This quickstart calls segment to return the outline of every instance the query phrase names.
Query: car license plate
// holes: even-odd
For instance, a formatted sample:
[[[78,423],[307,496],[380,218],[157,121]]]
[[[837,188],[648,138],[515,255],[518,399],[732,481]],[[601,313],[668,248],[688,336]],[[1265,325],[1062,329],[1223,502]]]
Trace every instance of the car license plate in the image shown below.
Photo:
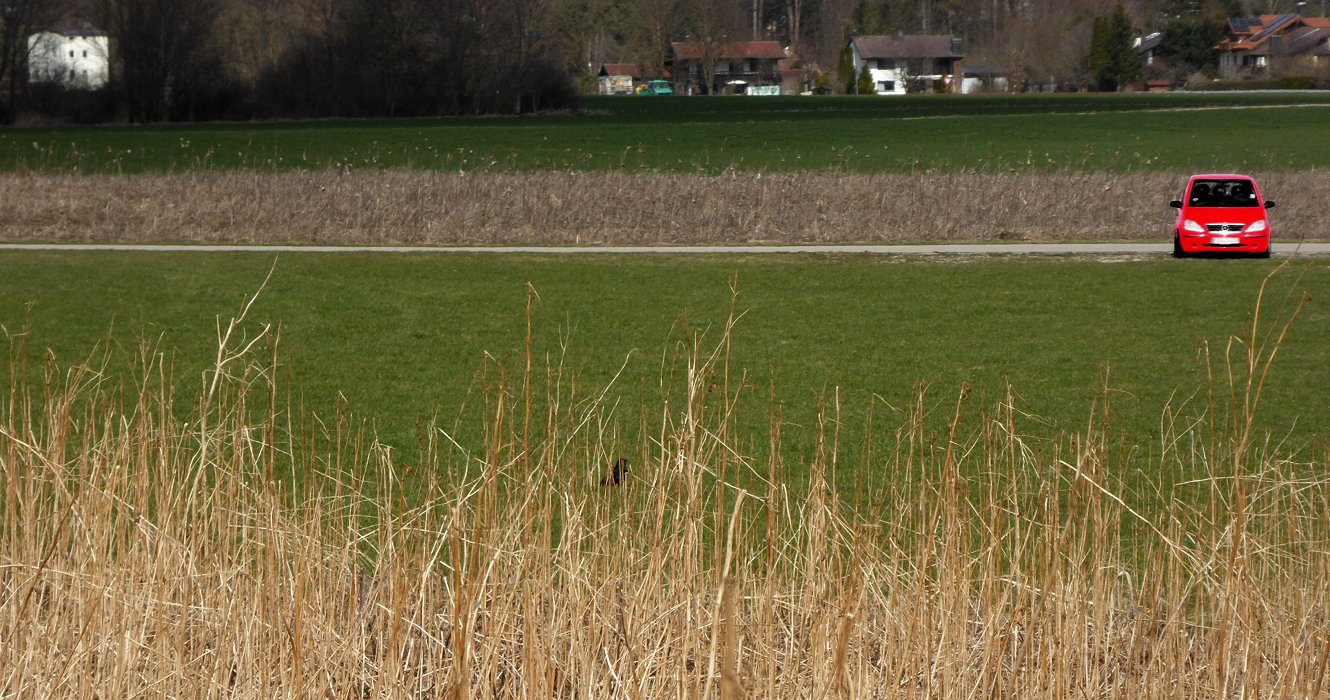
[[[1211,238],[1210,245],[1238,245],[1240,240],[1236,237],[1226,236],[1217,236]]]

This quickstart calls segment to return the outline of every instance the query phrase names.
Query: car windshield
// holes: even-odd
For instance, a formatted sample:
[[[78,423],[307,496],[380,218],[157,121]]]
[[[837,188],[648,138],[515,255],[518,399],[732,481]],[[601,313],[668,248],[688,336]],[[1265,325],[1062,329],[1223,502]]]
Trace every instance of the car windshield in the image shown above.
[[[1190,206],[1203,207],[1258,207],[1257,198],[1251,181],[1243,179],[1235,180],[1198,180],[1193,183],[1188,202]]]

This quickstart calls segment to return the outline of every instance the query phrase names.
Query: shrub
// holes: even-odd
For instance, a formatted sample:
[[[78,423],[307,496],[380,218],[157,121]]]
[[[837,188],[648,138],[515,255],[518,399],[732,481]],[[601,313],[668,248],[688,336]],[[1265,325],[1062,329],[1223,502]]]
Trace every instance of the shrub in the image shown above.
[[[1297,75],[1293,76],[1286,76],[1280,79],[1281,89],[1296,90],[1306,90],[1317,89],[1316,81],[1314,77],[1309,75]]]
[[[117,115],[114,85],[109,85],[97,90],[70,89],[58,84],[34,84],[29,87],[28,99],[33,112],[42,117],[68,123],[85,124],[103,123],[114,120]]]
[[[1303,75],[1260,78],[1250,78],[1223,80],[1214,80],[1204,84],[1203,89],[1228,91],[1239,90],[1307,90],[1318,88],[1316,77]]]

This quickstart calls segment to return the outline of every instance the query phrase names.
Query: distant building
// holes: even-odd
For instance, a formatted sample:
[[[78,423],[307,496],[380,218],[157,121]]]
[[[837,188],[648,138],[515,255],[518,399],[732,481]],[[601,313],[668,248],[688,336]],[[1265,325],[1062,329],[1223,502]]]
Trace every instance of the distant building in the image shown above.
[[[1227,22],[1228,37],[1215,47],[1219,54],[1219,75],[1225,79],[1267,74],[1277,60],[1290,64],[1303,64],[1312,69],[1330,64],[1330,19],[1322,17],[1305,17],[1300,12],[1278,15],[1263,15],[1253,18],[1232,18]]]
[[[674,90],[676,94],[723,94],[779,94],[786,79],[782,73],[786,68],[787,50],[777,41],[745,41],[710,45],[709,47],[697,42],[671,42],[667,65],[675,83]],[[705,75],[709,67],[712,75]]]
[[[1137,37],[1134,41],[1134,48],[1141,57],[1144,66],[1153,66],[1162,43],[1163,37],[1161,32],[1155,32],[1142,37]]]
[[[77,89],[95,89],[104,86],[109,81],[109,44],[107,34],[86,22],[69,22],[28,36],[28,55],[29,81],[33,83],[54,83]]]
[[[851,38],[850,44],[856,76],[867,65],[874,87],[874,92],[879,95],[901,95],[911,92],[929,93],[938,91],[953,92],[960,88],[962,58],[960,37],[946,35],[904,35],[899,33],[893,36],[868,35]]]
[[[1010,70],[1003,68],[999,68],[975,66],[965,66],[962,72],[962,79],[960,93],[965,94],[988,93],[1005,93],[1010,91]]]
[[[665,78],[669,79],[669,71],[658,74],[650,69],[634,63],[606,63],[601,66],[597,76],[597,92],[601,95],[627,95],[636,94],[648,81]]]

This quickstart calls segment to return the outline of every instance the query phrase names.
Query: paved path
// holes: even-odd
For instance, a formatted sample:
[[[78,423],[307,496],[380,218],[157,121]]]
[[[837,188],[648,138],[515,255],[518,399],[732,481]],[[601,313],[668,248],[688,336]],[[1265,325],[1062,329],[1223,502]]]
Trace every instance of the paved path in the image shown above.
[[[1147,256],[1164,255],[1171,252],[1171,243],[986,244],[843,245],[725,246],[525,246],[499,247],[409,246],[190,245],[78,244],[16,244],[0,243],[0,250],[182,252],[333,253],[509,253],[538,254],[839,254],[914,255],[1062,255],[1085,256]],[[1330,243],[1275,243],[1273,256],[1330,254]]]

